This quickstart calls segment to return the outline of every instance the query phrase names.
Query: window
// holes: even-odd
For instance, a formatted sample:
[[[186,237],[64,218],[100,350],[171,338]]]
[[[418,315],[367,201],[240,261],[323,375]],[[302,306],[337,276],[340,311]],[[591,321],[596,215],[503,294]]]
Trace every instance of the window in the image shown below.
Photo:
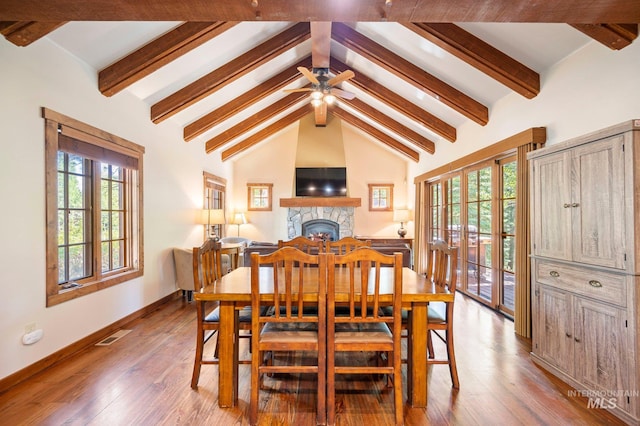
[[[272,211],[272,190],[273,184],[267,183],[247,183],[248,191],[248,210],[259,211]]]
[[[204,199],[203,208],[211,210],[216,209],[220,209],[225,210],[226,179],[219,177],[207,172],[203,172],[204,184]],[[225,228],[224,224],[214,224],[207,235],[206,226],[204,238],[206,240],[211,235],[222,237],[226,236],[224,232]]]
[[[393,211],[393,184],[369,184],[369,211]]]
[[[142,187],[141,176],[144,148],[140,146],[47,109],[42,109],[45,121],[47,212],[47,306],[51,306],[143,275],[143,247],[140,234],[142,213]]]

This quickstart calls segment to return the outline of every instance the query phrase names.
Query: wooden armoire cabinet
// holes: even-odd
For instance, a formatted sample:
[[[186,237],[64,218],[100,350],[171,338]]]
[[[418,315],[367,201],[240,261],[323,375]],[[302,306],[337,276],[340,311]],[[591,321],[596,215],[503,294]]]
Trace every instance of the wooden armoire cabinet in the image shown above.
[[[640,120],[633,120],[530,153],[532,257],[532,357],[536,363],[567,382],[588,399],[593,408],[607,408],[629,423],[640,424],[640,369],[638,364],[640,319],[638,308],[640,304],[640,273],[638,269],[640,234]]]

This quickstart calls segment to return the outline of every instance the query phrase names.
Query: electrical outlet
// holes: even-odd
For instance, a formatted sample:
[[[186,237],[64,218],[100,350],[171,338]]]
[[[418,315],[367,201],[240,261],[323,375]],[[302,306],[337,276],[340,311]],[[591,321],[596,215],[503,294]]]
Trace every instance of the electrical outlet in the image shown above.
[[[30,333],[36,330],[37,326],[38,325],[34,322],[32,323],[30,323],[25,326],[25,334]]]

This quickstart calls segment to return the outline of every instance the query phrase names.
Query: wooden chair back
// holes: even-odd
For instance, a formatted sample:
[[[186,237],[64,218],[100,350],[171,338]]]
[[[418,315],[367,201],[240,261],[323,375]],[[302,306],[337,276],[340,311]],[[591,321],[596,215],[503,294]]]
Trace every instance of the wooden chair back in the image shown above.
[[[199,291],[205,286],[214,283],[222,277],[221,243],[217,242],[212,239],[208,239],[202,246],[193,248],[193,271],[195,291]]]
[[[302,236],[298,236],[288,241],[282,240],[278,240],[278,248],[288,247],[292,247],[297,249],[307,254],[319,254],[323,252],[324,248],[324,242],[321,240],[312,240],[306,237]]]
[[[396,425],[403,425],[401,338],[402,330],[402,253],[387,255],[368,247],[362,247],[343,255],[328,253],[327,294],[327,424],[335,424],[335,374],[379,374],[392,376]],[[374,352],[387,354],[387,365],[363,365],[362,361],[357,361],[353,364],[337,366],[335,360],[336,352]],[[391,312],[380,308],[391,305]],[[351,361],[350,355],[345,362]]]
[[[317,373],[318,386],[317,407],[317,424],[326,424],[326,288],[327,276],[326,257],[323,253],[312,255],[303,252],[293,247],[283,247],[270,254],[260,255],[256,253],[251,253],[252,337],[252,357],[250,419],[250,424],[256,424],[258,419],[258,402],[262,375],[270,373]],[[293,358],[293,363],[280,362],[276,363],[266,361],[266,353],[297,351],[315,352],[317,356],[317,363],[302,365]],[[273,273],[273,288],[265,288],[262,283],[269,273]],[[269,312],[265,312],[262,308],[265,303],[273,307]],[[311,268],[296,266],[303,265],[316,266]],[[273,271],[263,266],[271,266]]]
[[[439,287],[447,289],[451,292],[455,292],[457,281],[457,271],[458,247],[449,247],[445,240],[434,240],[429,246],[427,264],[427,271],[426,276]]]
[[[290,240],[278,240],[278,248],[289,247],[294,247],[303,252],[309,254],[318,254],[323,252],[324,242],[321,240],[312,240],[306,237],[302,236],[298,236]],[[313,253],[314,252],[313,248],[317,249],[317,252]]]
[[[325,247],[327,253],[333,253],[337,255],[343,255],[348,253],[360,247],[371,247],[371,240],[359,240],[355,238],[351,237],[344,237],[336,241],[330,241],[326,242]]]

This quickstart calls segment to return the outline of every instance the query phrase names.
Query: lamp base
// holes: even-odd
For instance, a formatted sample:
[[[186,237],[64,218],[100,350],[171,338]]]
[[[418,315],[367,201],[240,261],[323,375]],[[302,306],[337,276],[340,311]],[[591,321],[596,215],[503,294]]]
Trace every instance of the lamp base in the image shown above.
[[[404,238],[407,233],[407,231],[402,225],[398,230],[397,232],[400,238]]]

